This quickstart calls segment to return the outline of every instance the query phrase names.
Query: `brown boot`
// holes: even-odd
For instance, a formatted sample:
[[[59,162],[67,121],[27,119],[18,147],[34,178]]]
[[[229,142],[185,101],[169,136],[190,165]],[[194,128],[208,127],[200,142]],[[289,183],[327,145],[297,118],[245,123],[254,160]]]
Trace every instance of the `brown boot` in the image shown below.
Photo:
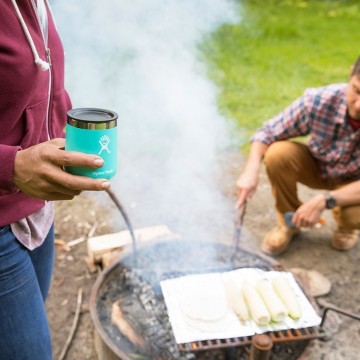
[[[349,229],[337,229],[333,235],[331,243],[331,246],[338,250],[348,250],[354,247],[357,243],[359,239],[360,230],[356,229],[353,230]]]
[[[271,255],[278,255],[286,250],[290,242],[300,231],[298,228],[291,228],[284,225],[278,225],[269,232],[265,237],[262,244],[261,249],[264,253]]]

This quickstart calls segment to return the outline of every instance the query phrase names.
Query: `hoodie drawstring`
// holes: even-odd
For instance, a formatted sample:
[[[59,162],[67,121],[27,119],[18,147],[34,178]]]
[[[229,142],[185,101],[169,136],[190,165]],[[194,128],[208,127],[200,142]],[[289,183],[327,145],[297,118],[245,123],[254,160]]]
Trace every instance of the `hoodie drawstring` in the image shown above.
[[[25,34],[27,40],[32,51],[34,58],[35,64],[40,67],[41,71],[46,71],[50,69],[50,64],[47,62],[41,59],[36,48],[30,33],[18,7],[16,0],[12,0],[13,5],[17,14],[19,20]],[[45,47],[47,47],[46,43],[45,43],[47,36],[43,36],[44,38]],[[48,6],[49,6],[47,1],[46,1]]]

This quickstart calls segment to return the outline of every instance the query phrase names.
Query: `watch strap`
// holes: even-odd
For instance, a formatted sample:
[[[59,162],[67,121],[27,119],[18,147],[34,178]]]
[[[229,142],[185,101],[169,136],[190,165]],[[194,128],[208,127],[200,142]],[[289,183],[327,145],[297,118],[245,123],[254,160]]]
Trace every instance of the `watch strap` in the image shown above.
[[[336,205],[336,199],[331,194],[327,194],[325,201],[325,205],[326,209],[331,209],[335,207]]]

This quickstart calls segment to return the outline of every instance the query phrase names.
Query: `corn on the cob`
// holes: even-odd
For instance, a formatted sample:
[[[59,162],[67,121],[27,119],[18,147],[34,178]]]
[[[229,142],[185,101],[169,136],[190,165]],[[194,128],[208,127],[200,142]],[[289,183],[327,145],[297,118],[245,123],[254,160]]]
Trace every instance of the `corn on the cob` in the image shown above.
[[[228,301],[231,306],[232,309],[239,318],[242,321],[246,321],[250,319],[250,317],[248,309],[244,300],[244,298],[241,289],[236,283],[229,281],[224,284],[225,288],[225,293]]]
[[[271,318],[269,312],[259,294],[254,286],[249,283],[245,281],[242,287],[242,291],[246,303],[250,312],[252,318],[257,324],[261,325],[265,325],[269,323]]]
[[[283,303],[275,292],[271,284],[268,280],[262,279],[257,282],[257,289],[269,312],[271,317],[272,321],[277,322],[283,322],[288,314],[287,308],[285,307]]]
[[[292,287],[287,278],[281,276],[277,276],[272,280],[272,284],[275,291],[278,295],[288,310],[289,315],[292,319],[297,320],[302,316],[301,306],[300,305]]]

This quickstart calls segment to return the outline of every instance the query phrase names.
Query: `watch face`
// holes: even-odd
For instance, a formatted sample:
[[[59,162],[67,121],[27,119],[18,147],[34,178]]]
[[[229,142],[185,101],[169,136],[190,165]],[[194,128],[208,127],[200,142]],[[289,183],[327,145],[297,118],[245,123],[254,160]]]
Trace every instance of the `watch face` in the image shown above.
[[[336,205],[336,201],[334,197],[330,196],[326,199],[326,207],[327,209],[331,209],[335,207]]]

